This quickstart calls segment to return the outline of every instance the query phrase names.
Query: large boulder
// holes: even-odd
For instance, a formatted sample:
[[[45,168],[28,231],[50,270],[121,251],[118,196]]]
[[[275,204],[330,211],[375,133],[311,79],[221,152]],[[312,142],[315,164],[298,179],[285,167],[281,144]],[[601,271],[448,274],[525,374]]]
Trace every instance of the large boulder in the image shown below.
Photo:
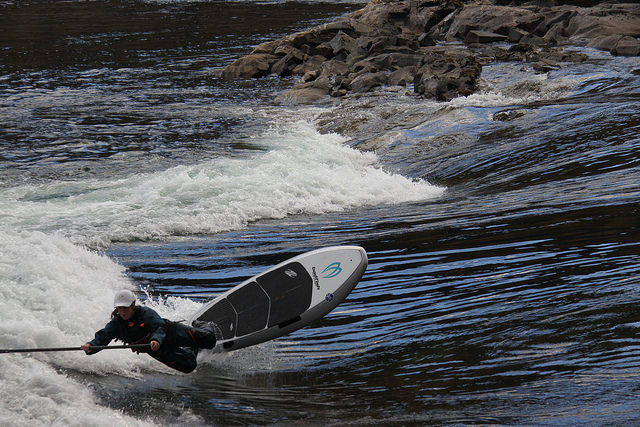
[[[610,50],[614,55],[631,56],[640,56],[640,41],[638,38],[634,38],[627,36],[623,36],[616,44],[614,48]]]
[[[382,86],[386,84],[388,80],[387,74],[384,72],[378,72],[374,73],[366,73],[359,75],[352,80],[349,85],[350,90],[356,93],[367,92],[376,87]]]
[[[630,56],[640,56],[640,40],[637,38],[628,36],[616,35],[595,37],[589,44],[590,47],[608,51],[615,55]]]
[[[463,40],[467,38],[469,31],[476,30],[500,34],[504,36],[508,36],[510,30],[516,28],[529,32],[533,31],[545,18],[533,10],[524,8],[500,6],[488,4],[471,4],[460,9],[448,26],[440,29],[441,33],[432,32],[432,36],[448,41]]]
[[[270,72],[271,64],[277,57],[273,55],[265,53],[258,53],[236,59],[232,64],[224,68],[222,75],[223,78],[229,80],[233,79],[261,77],[268,75]]]
[[[480,63],[474,54],[468,50],[460,48],[444,48],[435,47],[426,49],[423,64],[414,76],[414,91],[427,97],[445,101],[461,95],[465,96],[473,93],[482,68]]]

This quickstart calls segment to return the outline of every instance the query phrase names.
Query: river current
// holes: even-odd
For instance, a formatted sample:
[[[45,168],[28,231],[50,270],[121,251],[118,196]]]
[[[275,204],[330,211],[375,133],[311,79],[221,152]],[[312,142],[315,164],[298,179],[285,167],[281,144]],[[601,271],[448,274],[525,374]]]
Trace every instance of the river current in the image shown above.
[[[123,350],[105,351],[90,357],[78,352],[0,355],[0,425],[110,425],[637,425],[640,421],[640,60],[575,46],[590,59],[539,75],[526,63],[485,64],[478,93],[441,103],[411,95],[411,88],[386,88],[373,93],[292,106],[277,101],[294,80],[277,78],[224,82],[214,72],[256,45],[330,20],[364,6],[355,2],[75,1],[0,1],[0,348],[80,346],[108,321],[114,292],[126,286],[137,291],[142,302],[173,321],[186,318],[212,297],[275,264],[309,250],[332,245],[360,245],[368,251],[369,267],[349,298],[326,317],[284,338],[224,355],[200,354],[198,370],[188,375],[173,372],[148,357]]]

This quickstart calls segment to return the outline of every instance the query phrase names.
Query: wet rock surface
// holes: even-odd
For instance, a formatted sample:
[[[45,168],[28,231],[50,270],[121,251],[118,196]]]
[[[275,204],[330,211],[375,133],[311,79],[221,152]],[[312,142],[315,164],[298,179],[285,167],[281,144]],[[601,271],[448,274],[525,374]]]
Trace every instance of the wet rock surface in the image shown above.
[[[528,61],[536,71],[543,73],[559,68],[565,63],[585,60],[586,56],[564,48],[572,46],[587,46],[608,51],[615,55],[640,56],[640,3],[616,3],[576,2],[558,5],[558,0],[548,6],[514,2],[507,6],[499,2],[481,1],[465,2],[457,0],[438,1],[420,0],[391,1],[371,0],[365,7],[336,21],[257,46],[249,55],[239,58],[220,72],[224,79],[255,78],[273,74],[281,76],[300,75],[300,80],[280,100],[284,102],[314,102],[328,95],[335,96],[372,91],[383,86],[413,86],[415,93],[438,100],[447,100],[474,92],[483,64],[499,61]]]

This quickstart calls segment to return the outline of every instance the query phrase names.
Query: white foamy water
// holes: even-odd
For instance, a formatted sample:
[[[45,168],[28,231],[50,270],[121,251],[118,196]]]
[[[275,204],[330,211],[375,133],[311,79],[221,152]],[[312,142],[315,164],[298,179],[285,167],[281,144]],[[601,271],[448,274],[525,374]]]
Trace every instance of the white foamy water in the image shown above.
[[[4,426],[64,426],[81,425],[104,426],[108,425],[131,426],[154,425],[146,421],[126,416],[120,412],[100,406],[87,388],[63,375],[59,374],[53,367],[34,358],[19,356],[13,357],[4,354],[0,361],[0,367],[3,373],[3,396],[0,402],[0,417]]]
[[[378,164],[375,155],[362,153],[343,145],[344,137],[318,134],[307,122],[298,122],[283,130],[277,129],[247,142],[265,150],[244,158],[219,158],[188,166],[180,166],[152,173],[131,175],[120,179],[105,180],[61,181],[5,189],[0,197],[0,213],[6,226],[12,229],[59,233],[74,242],[92,247],[103,247],[114,241],[161,239],[169,236],[219,232],[242,228],[252,221],[267,218],[280,218],[296,214],[334,212],[365,205],[409,202],[438,197],[444,190],[421,180],[415,181],[383,170]]]
[[[0,260],[0,310],[2,317],[0,324],[0,348],[75,347],[89,340],[108,320],[115,289],[132,286],[123,274],[123,268],[108,258],[79,247],[60,237],[37,232],[9,232],[0,229],[2,256]],[[157,369],[150,359],[139,357],[128,351],[113,351],[106,357],[105,352],[89,357],[80,351],[64,352],[5,354],[0,355],[1,382],[0,417],[3,425],[114,425],[135,426],[148,424],[99,405],[89,389],[63,373],[60,369],[93,374],[113,374],[127,376],[139,376],[142,370]]]

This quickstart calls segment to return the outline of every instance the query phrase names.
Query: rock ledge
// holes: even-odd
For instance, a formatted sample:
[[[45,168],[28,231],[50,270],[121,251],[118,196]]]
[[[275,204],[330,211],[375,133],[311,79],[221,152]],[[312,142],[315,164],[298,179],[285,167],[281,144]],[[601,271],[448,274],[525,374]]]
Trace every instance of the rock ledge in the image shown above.
[[[367,92],[382,86],[405,86],[413,84],[415,93],[438,100],[449,100],[454,97],[473,93],[484,63],[496,61],[529,61],[538,72],[546,72],[561,67],[562,63],[582,61],[586,56],[562,48],[561,46],[584,45],[608,51],[615,55],[640,56],[640,4],[622,3],[604,3],[589,7],[565,5],[547,7],[535,5],[505,6],[489,1],[476,1],[465,3],[459,0],[403,0],[397,1],[371,0],[365,7],[336,21],[257,46],[249,55],[238,59],[223,69],[220,74],[223,79],[255,78],[273,74],[281,76],[301,75],[300,81],[281,98],[287,102],[312,102],[327,95],[343,96],[349,93]]]

